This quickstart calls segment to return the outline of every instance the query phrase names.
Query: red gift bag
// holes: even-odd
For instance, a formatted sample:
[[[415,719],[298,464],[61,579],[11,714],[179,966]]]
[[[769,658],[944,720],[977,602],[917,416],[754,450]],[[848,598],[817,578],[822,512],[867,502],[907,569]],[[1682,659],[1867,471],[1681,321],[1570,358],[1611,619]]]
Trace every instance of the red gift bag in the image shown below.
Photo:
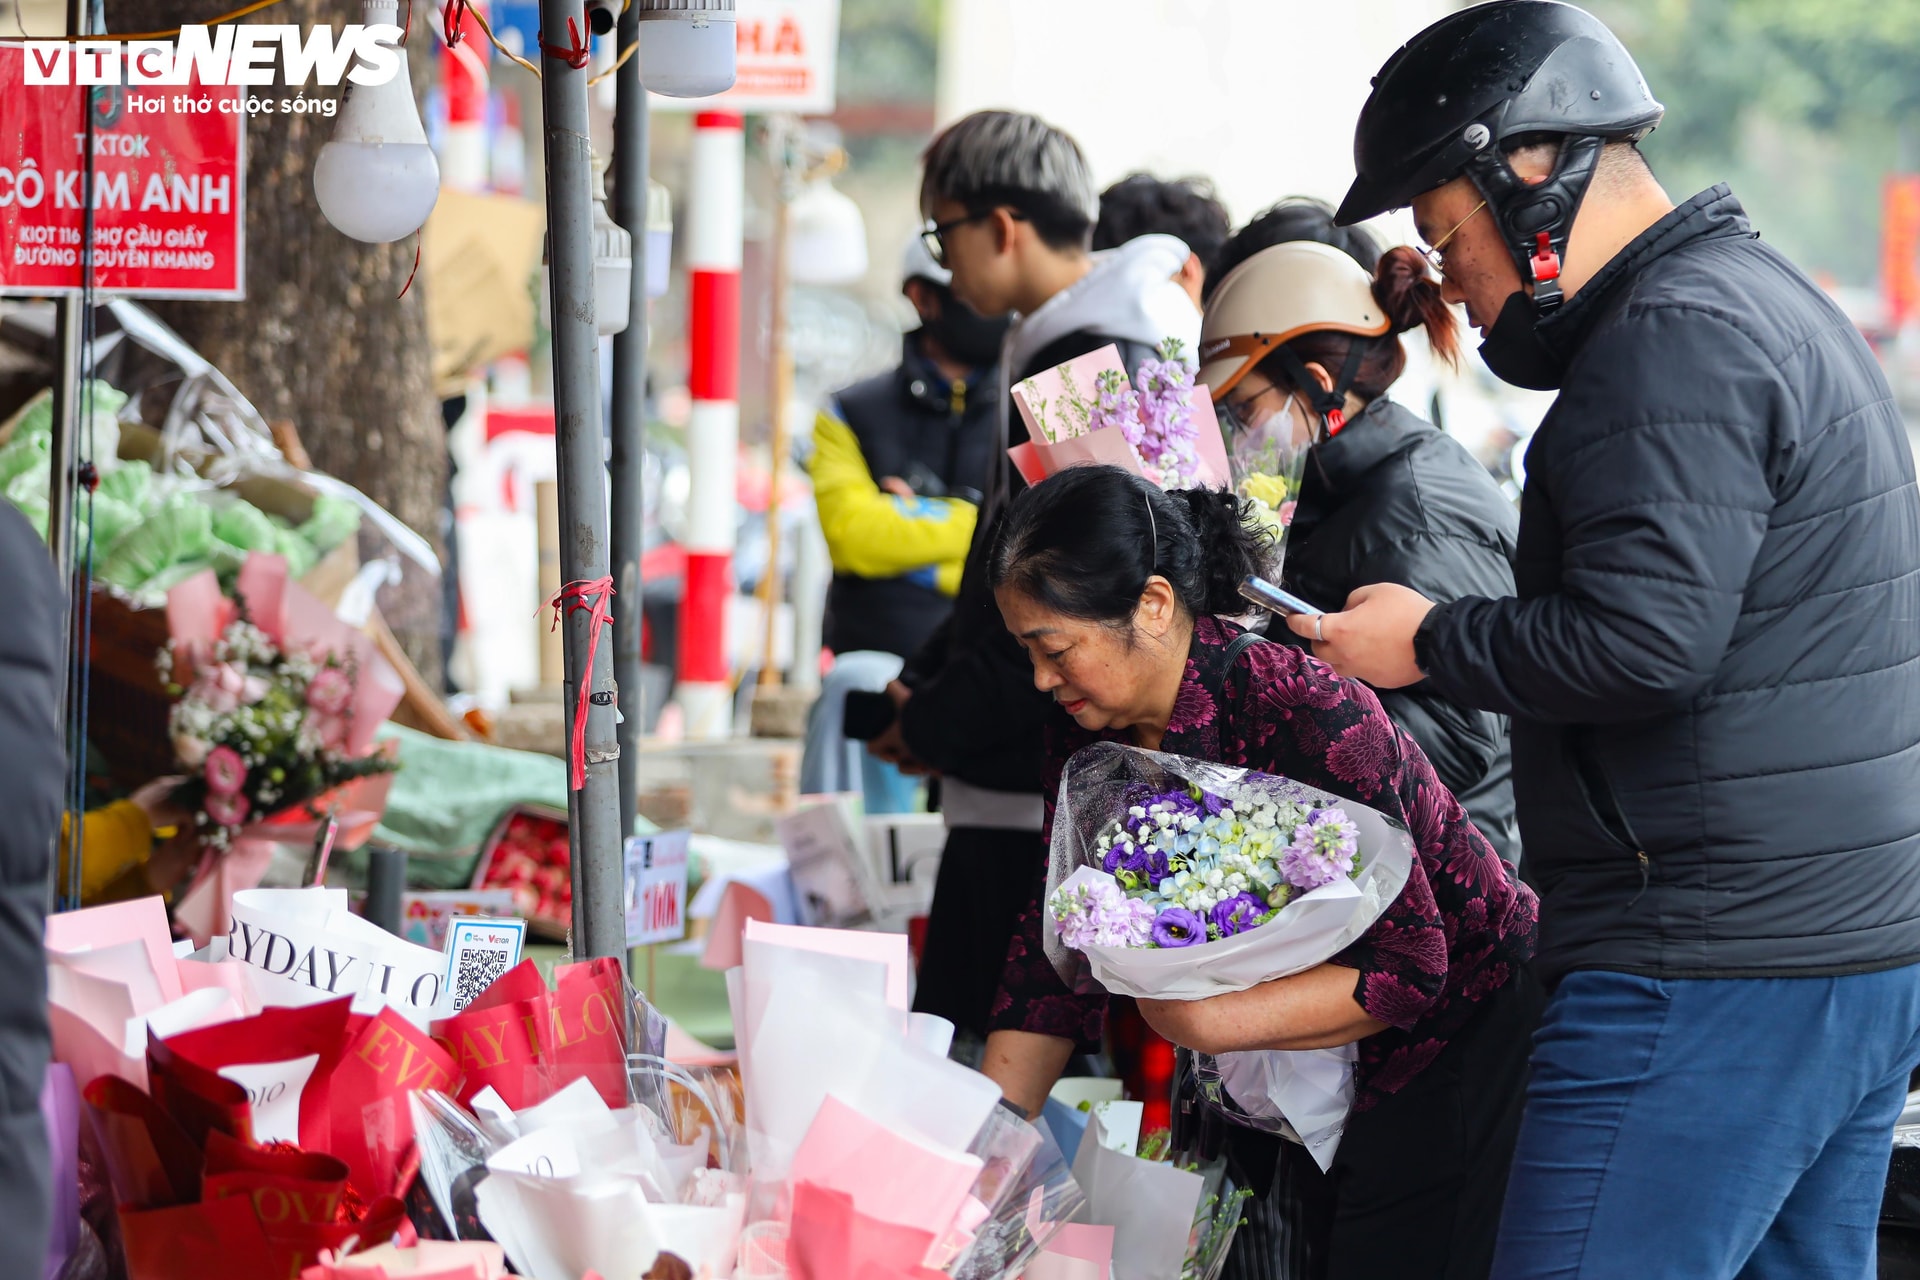
[[[515,1111],[538,1104],[578,1078],[588,1078],[610,1107],[623,1107],[629,1103],[626,1070],[628,1007],[624,974],[619,959],[604,957],[556,968],[556,989],[548,991],[532,961],[526,961],[502,977],[460,1014],[433,1023],[433,1035],[465,1076],[457,1098],[464,1103],[490,1085]]]
[[[268,1009],[257,1015],[148,1042],[149,1085],[155,1100],[178,1120],[190,1139],[204,1147],[209,1132],[221,1132],[250,1143],[254,1138],[250,1105],[245,1088],[219,1074],[220,1067],[277,1062],[313,1055],[318,1059],[301,1094],[302,1140],[308,1116],[325,1114],[329,1079],[346,1047],[351,1001],[350,997],[307,1006]]]
[[[409,1094],[423,1090],[452,1091],[459,1074],[453,1059],[438,1043],[390,1007],[371,1017],[353,1017],[348,1042],[328,1081],[325,1108],[301,1115],[300,1140],[302,1147],[330,1153],[346,1163],[352,1185],[368,1196],[402,1195],[415,1172],[413,1120]]]

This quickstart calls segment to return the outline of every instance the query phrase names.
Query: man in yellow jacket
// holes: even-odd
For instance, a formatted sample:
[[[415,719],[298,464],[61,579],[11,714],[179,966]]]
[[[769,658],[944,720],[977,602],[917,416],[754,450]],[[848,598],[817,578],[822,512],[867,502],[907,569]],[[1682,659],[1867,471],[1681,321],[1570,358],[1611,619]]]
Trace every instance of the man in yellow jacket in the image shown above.
[[[819,516],[834,570],[827,603],[824,642],[832,652],[876,651],[904,657],[914,652],[948,615],[970,543],[996,440],[998,349],[1007,323],[982,319],[952,297],[947,276],[916,237],[905,255],[903,291],[922,320],[919,328],[905,335],[901,364],[837,394],[816,420],[810,469]]]

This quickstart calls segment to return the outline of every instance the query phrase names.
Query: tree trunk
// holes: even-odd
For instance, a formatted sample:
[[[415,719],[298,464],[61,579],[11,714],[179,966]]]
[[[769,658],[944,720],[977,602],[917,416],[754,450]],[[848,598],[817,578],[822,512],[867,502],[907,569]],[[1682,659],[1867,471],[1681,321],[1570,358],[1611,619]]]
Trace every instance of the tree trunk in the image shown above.
[[[247,120],[246,299],[238,303],[155,301],[152,309],[229,377],[269,421],[291,419],[316,469],[352,484],[440,549],[447,456],[445,430],[435,397],[421,280],[402,291],[416,262],[416,240],[373,246],[349,239],[327,223],[314,199],[311,174],[318,151],[331,136],[334,120],[314,112],[287,114],[255,114]],[[440,687],[440,596],[410,576],[406,590],[384,590],[380,605],[402,646],[432,686]],[[231,7],[228,0],[106,0],[109,31],[154,31],[208,19]],[[313,27],[345,17],[344,7],[312,0],[284,0],[249,20]],[[434,16],[422,5],[412,13],[408,48],[417,72],[433,45],[423,24]],[[314,101],[336,96],[341,90],[310,85],[304,89],[257,87],[247,92],[276,102],[300,94]]]

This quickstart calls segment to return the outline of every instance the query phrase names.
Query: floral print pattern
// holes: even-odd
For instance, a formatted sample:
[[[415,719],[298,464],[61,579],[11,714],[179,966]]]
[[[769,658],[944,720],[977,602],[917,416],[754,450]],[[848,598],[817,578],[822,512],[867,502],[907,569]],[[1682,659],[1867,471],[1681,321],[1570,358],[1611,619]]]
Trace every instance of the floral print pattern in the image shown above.
[[[1225,651],[1241,629],[1220,619],[1197,620],[1186,671],[1161,751],[1280,775],[1371,806],[1406,823],[1418,853],[1404,890],[1368,933],[1331,962],[1358,970],[1356,1002],[1389,1029],[1359,1041],[1355,1108],[1362,1111],[1418,1076],[1489,995],[1505,986],[1535,952],[1538,902],[1473,826],[1412,739],[1395,726],[1367,685],[1342,679],[1302,650],[1284,643],[1254,644],[1226,671]],[[1042,869],[1019,923],[991,1012],[991,1027],[1067,1037],[1087,1049],[1098,1043],[1108,998],[1072,994],[1047,961],[1041,936]],[[1095,741],[1128,739],[1124,732],[1094,733],[1059,714],[1048,723],[1044,785],[1049,838],[1061,773],[1069,756]]]

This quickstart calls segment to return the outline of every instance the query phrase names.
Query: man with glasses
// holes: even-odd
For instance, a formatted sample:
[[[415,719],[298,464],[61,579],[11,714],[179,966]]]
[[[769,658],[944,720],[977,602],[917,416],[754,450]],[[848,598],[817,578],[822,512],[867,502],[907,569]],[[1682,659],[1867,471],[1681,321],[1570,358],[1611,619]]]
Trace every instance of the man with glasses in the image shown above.
[[[1027,656],[1005,629],[988,583],[985,563],[999,512],[1023,483],[1007,461],[1006,448],[1028,438],[1003,391],[993,473],[952,614],[888,688],[901,710],[895,725],[871,744],[875,754],[908,767],[937,771],[949,835],[925,941],[915,1008],[949,1018],[975,1046],[983,1036],[1016,919],[1047,867],[1042,828],[1040,725],[1054,708],[1034,687]],[[921,199],[927,249],[951,274],[951,293],[983,316],[1015,315],[1002,353],[1009,384],[1111,344],[1131,372],[1169,337],[1183,342],[1191,359],[1199,338],[1199,314],[1176,279],[1192,254],[1172,235],[1148,235],[1098,254],[1089,249],[1099,210],[1097,189],[1082,151],[1069,135],[1032,115],[989,110],[965,117],[937,136],[925,155]]]
[[[1403,586],[1362,587],[1339,614],[1291,623],[1335,669],[1383,688],[1424,684],[1447,698],[1510,716],[1519,824],[1542,901],[1538,971],[1553,989],[1540,1031],[1493,1273],[1496,1278],[1639,1276],[1715,1280],[1870,1276],[1892,1132],[1920,1054],[1920,586],[1920,495],[1902,419],[1872,354],[1840,309],[1756,232],[1725,185],[1673,206],[1634,146],[1663,113],[1616,37],[1579,8],[1536,0],[1496,0],[1446,17],[1395,54],[1375,81],[1355,136],[1357,178],[1339,214],[1348,223],[1409,203],[1494,372],[1511,383],[1560,392],[1530,445],[1512,598],[1432,602]]]

